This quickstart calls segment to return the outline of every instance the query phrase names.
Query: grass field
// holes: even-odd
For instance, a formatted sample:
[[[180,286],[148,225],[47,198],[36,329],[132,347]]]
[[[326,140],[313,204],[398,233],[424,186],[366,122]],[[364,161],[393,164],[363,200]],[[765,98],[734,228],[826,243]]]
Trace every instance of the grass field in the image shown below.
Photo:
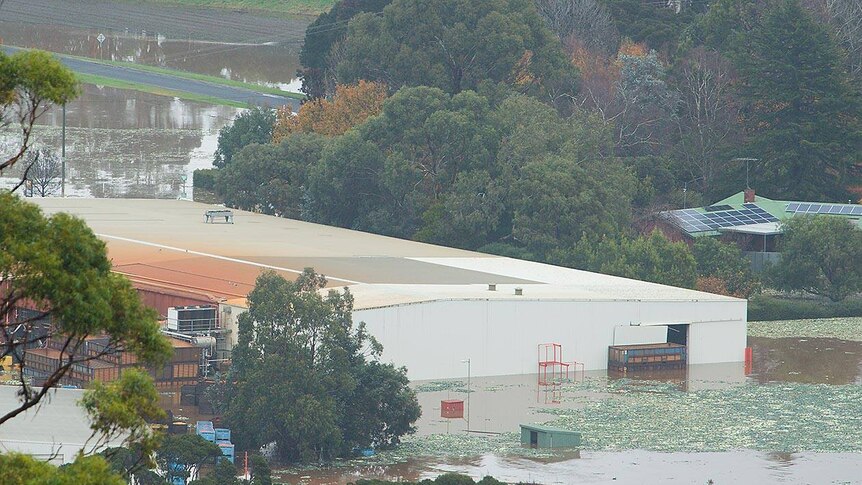
[[[327,10],[334,4],[336,0],[145,0],[141,3],[159,3],[185,6],[218,8],[266,12],[290,15],[318,15]]]
[[[244,108],[249,107],[246,104],[224,99],[209,96],[205,96],[179,91],[169,90],[146,84],[130,82],[107,77],[85,74],[76,73],[78,80],[82,83],[98,85],[121,89],[129,89],[162,96],[174,97],[190,101]]]

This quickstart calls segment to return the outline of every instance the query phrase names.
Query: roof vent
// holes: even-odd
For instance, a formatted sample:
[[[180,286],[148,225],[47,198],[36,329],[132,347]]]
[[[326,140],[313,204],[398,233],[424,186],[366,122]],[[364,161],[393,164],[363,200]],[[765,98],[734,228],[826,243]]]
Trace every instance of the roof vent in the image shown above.
[[[488,291],[496,291],[496,284],[488,284]]]
[[[523,289],[519,287],[518,287],[514,289],[515,293],[513,293],[517,296],[522,296],[523,294]]]

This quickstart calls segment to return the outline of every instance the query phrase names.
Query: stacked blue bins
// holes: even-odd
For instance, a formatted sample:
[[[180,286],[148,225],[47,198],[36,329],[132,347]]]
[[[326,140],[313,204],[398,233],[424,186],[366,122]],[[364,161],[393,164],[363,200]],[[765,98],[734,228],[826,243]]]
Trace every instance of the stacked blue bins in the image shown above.
[[[183,476],[173,475],[171,479],[171,485],[186,485],[186,480]],[[178,463],[172,461],[168,465],[172,472],[184,472],[185,470],[184,466]]]
[[[215,430],[211,421],[197,421],[196,426],[196,434],[197,434],[206,440],[216,444],[216,435]]]
[[[229,460],[231,463],[235,463],[235,446],[231,443],[228,442],[218,443],[218,444],[225,459]]]
[[[235,463],[235,446],[230,442],[231,436],[230,429],[222,428],[214,428],[212,421],[198,421],[196,424],[196,433],[208,441],[217,444],[221,450],[224,458],[228,459],[231,463]]]
[[[231,434],[230,429],[222,428],[215,428],[215,438],[217,443],[227,442],[228,444],[231,440]]]
[[[222,428],[216,428],[215,430],[216,442],[221,449],[223,456],[233,464],[235,461],[235,450],[234,445],[230,442],[231,434],[230,429]]]

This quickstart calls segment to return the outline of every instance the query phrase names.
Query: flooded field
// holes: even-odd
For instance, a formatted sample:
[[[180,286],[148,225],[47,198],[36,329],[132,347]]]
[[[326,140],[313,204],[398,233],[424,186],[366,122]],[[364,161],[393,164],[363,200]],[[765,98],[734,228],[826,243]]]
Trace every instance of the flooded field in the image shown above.
[[[826,322],[810,321],[754,323],[748,343],[754,348],[754,365],[747,373],[744,364],[699,365],[677,372],[625,378],[610,376],[605,372],[591,372],[558,386],[538,386],[535,375],[471,379],[468,387],[467,379],[415,383],[423,412],[416,434],[395,450],[380,452],[375,457],[343,463],[336,468],[287,470],[281,476],[286,483],[345,484],[361,477],[417,480],[449,471],[464,472],[476,478],[489,474],[503,480],[548,483],[653,483],[671,480],[681,483],[806,483],[862,483],[862,353],[862,337],[854,333],[861,319],[837,319]],[[539,423],[582,432],[584,444],[579,452],[524,449],[519,443],[518,424]],[[440,400],[464,399],[468,412],[463,419],[441,419]],[[852,340],[832,338],[837,332],[856,337]]]
[[[0,15],[0,43],[98,59],[123,61],[205,74],[298,92],[300,84],[296,77],[299,47],[309,18],[286,18],[215,9],[186,9],[164,5],[108,2],[101,0],[6,0]],[[132,91],[85,85],[83,95],[67,105],[67,174],[66,195],[78,197],[126,197],[163,198],[192,197],[192,173],[196,168],[209,168],[217,145],[218,130],[230,122],[239,109],[184,101]],[[60,152],[62,116],[58,108],[41,119],[36,134],[36,146]],[[12,151],[17,143],[16,133],[0,132],[0,152]],[[11,187],[18,181],[19,171],[8,171],[0,176],[0,187]]]
[[[302,83],[295,77],[299,66],[298,55],[301,37],[297,37],[297,31],[304,28],[304,23],[296,20],[296,27],[286,32],[273,32],[269,35],[248,38],[240,42],[222,42],[189,38],[168,37],[157,30],[130,31],[122,28],[94,28],[90,29],[37,23],[20,23],[0,21],[0,37],[5,44],[23,47],[32,47],[59,53],[104,60],[122,61],[173,69],[220,77],[227,79],[280,88],[287,91],[298,92]],[[99,34],[104,35],[104,40],[99,42]]]
[[[230,121],[240,110],[228,107],[208,105],[131,91],[85,85],[83,95],[67,105],[66,120],[67,196],[84,197],[121,197],[164,198],[191,197],[191,175],[195,169],[210,167],[217,144],[218,130]],[[46,113],[34,133],[34,147],[61,151],[62,111],[58,108]],[[0,186],[9,187],[17,181],[23,168],[21,164],[0,178]],[[0,132],[0,151],[9,151],[16,146],[16,135]]]

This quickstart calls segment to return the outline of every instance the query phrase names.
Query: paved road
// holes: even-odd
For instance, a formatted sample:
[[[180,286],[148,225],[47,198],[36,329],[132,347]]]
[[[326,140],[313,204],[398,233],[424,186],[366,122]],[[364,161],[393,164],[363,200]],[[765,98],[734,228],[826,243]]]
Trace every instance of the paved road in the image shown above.
[[[111,65],[57,55],[61,62],[75,72],[106,77],[124,81],[145,84],[165,89],[190,93],[198,95],[210,96],[256,106],[277,107],[290,104],[294,109],[298,109],[299,101],[294,99],[245,89],[215,84],[203,81],[192,80],[170,75]],[[3,51],[10,54],[20,50],[14,47],[2,46]]]

